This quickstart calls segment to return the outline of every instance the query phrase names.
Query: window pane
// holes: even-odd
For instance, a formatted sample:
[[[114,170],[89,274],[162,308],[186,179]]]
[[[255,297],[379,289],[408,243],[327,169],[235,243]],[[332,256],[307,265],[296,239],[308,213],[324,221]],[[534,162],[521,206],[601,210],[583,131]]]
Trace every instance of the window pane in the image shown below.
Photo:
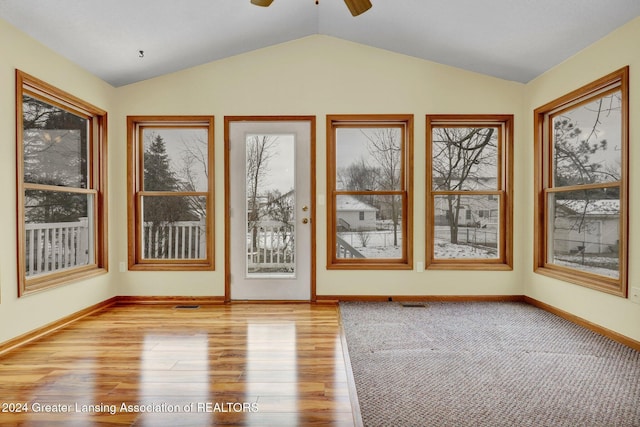
[[[142,240],[143,258],[148,259],[205,259],[207,255],[206,250],[206,197],[192,196],[142,196],[142,205],[143,226],[141,236]]]
[[[188,128],[144,128],[143,132],[144,148],[144,190],[149,191],[207,191],[209,167],[208,162],[208,138],[206,129]]]
[[[465,190],[477,191],[498,189],[498,129],[494,127],[475,128],[465,127],[437,127],[432,130],[432,174],[433,190],[440,191],[456,191]]]
[[[402,223],[403,217],[401,196],[376,195],[356,196],[341,195],[336,197],[336,225],[337,229],[336,238],[336,258],[380,258],[391,259],[402,258],[402,244],[403,238]]]
[[[336,131],[336,186],[338,190],[357,191],[398,190],[402,189],[401,175],[402,171],[402,128],[398,127],[378,128],[365,127],[361,128],[339,127]]]
[[[76,115],[62,109],[28,96],[23,96],[23,143],[24,165],[24,182],[68,187],[87,188],[87,139],[89,124],[87,119]]]
[[[548,262],[592,273],[615,278],[619,278],[619,247],[620,205],[618,187],[598,190],[574,191],[548,194],[549,218],[553,225],[548,230]]]
[[[621,110],[621,93],[618,91],[611,94],[564,112],[552,118],[553,132],[554,187],[619,181],[621,177],[621,131],[622,127]]]
[[[280,277],[296,277],[295,245],[296,226],[295,215],[296,194],[295,187],[295,134],[253,134],[246,137],[246,218],[247,222],[246,235],[246,276],[252,278],[275,276]]]
[[[26,277],[94,263],[93,236],[93,225],[90,219],[93,215],[93,195],[53,191],[25,190],[25,255]]]
[[[472,196],[458,195],[434,196],[434,259],[495,259],[500,257],[499,251],[500,209],[500,196],[492,195],[476,195]]]

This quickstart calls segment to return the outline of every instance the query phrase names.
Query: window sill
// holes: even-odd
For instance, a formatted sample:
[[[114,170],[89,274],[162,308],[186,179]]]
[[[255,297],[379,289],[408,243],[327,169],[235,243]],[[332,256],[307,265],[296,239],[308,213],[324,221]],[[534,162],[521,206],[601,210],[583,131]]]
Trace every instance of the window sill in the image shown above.
[[[327,265],[327,270],[413,270],[413,265],[410,263],[401,262],[397,263],[386,262],[374,263],[352,262],[348,263],[336,263]]]
[[[443,262],[438,261],[427,264],[426,269],[429,270],[465,270],[488,271],[512,271],[513,269],[512,265],[499,262],[492,263],[478,262],[461,262],[451,261]]]
[[[143,263],[129,264],[128,269],[130,271],[214,271],[215,267],[213,263],[206,262],[196,263],[182,263],[178,262],[174,263],[150,262],[148,263]]]
[[[83,280],[89,279],[95,277],[108,273],[108,269],[99,267],[85,267],[85,268],[72,271],[59,272],[44,276],[25,280],[20,288],[19,298],[20,297],[31,295],[43,291],[52,289]]]
[[[548,267],[538,267],[534,269],[535,273],[566,282],[607,293],[624,298],[627,298],[627,289],[625,283],[622,279],[611,279],[601,276],[581,272],[576,270],[562,269],[554,266]]]

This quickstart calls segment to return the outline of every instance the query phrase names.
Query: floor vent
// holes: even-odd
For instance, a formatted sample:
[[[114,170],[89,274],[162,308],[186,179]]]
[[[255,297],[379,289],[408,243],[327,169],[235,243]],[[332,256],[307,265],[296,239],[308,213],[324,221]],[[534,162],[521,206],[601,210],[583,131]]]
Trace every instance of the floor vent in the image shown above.
[[[173,308],[178,309],[192,310],[198,309],[201,307],[198,305],[177,305]]]
[[[426,304],[422,303],[401,303],[402,306],[408,308],[425,308],[426,306]]]

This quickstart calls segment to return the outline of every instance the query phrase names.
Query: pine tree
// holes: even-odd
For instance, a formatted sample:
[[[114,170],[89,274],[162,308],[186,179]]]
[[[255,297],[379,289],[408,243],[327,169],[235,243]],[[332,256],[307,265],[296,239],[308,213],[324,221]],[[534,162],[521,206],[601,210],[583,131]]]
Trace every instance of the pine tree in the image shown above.
[[[86,119],[75,115],[26,95],[23,99],[23,130],[24,182],[32,184],[40,184],[60,187],[60,191],[42,190],[26,190],[25,195],[25,216],[27,223],[74,222],[88,215],[86,195],[63,191],[64,187],[75,188],[87,188],[87,126]]]
[[[161,135],[155,135],[151,143],[144,153],[144,172],[143,185],[145,191],[181,191],[181,182],[171,168],[170,160],[166,150],[166,145]],[[154,227],[164,224],[179,221],[185,221],[196,220],[195,215],[189,211],[188,204],[184,202],[184,197],[178,196],[146,196],[143,203],[144,221],[152,223]]]
[[[164,258],[170,253],[169,242],[176,238],[175,231],[171,225],[179,221],[193,221],[199,219],[189,208],[190,204],[185,196],[177,195],[151,195],[143,196],[143,220],[145,224],[144,240],[145,252],[149,257],[158,258]],[[162,135],[151,135],[151,142],[144,152],[144,166],[143,189],[150,192],[159,191],[174,192],[183,190],[184,186],[172,168],[170,158],[166,150],[166,145]]]

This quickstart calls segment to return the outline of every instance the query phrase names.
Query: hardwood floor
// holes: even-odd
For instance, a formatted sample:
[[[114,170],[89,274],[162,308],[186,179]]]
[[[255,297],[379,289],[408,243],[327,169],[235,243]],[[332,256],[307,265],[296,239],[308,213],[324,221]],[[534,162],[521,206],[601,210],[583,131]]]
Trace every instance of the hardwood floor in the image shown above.
[[[306,304],[254,304],[204,305],[194,309],[163,305],[121,305],[113,306],[84,318],[62,330],[16,350],[0,358],[0,425],[47,425],[81,426],[102,425],[176,426],[240,425],[245,426],[299,426],[308,425],[351,426],[360,424],[358,409],[352,410],[350,390],[350,367],[345,361],[337,306]]]

